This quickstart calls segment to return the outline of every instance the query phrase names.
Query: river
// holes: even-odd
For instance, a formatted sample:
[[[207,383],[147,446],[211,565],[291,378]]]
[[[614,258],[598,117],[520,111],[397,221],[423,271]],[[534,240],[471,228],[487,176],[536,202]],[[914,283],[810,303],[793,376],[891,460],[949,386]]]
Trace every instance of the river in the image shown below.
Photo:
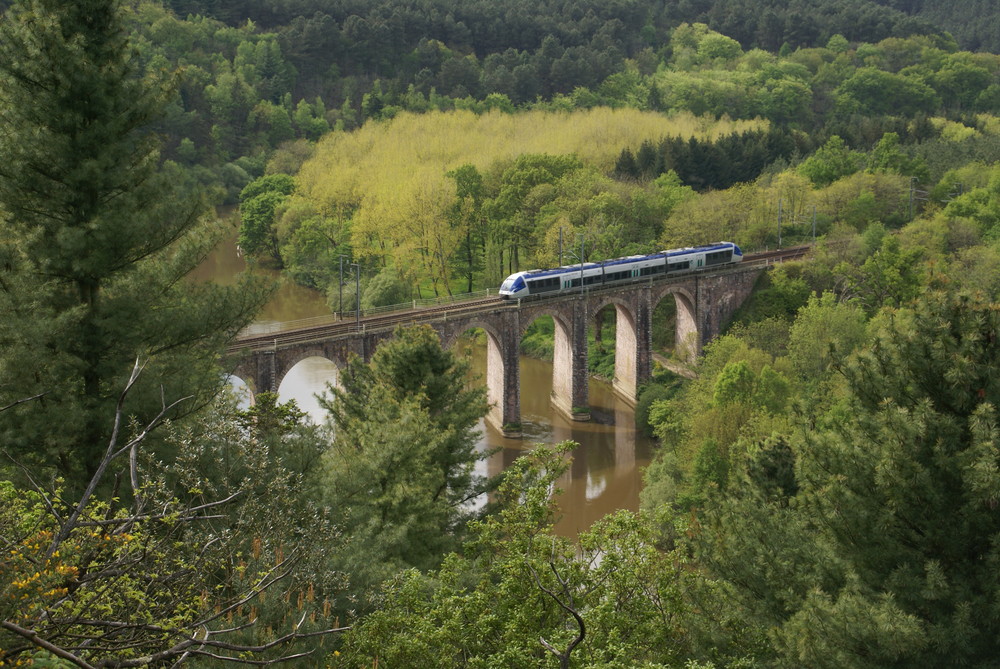
[[[523,356],[520,362],[521,402],[523,439],[507,439],[491,426],[481,421],[479,448],[485,451],[500,447],[487,461],[483,473],[497,474],[536,442],[553,443],[570,440],[578,443],[570,468],[557,485],[564,491],[559,500],[560,516],[555,527],[557,534],[574,536],[608,513],[621,509],[637,510],[643,469],[650,461],[652,443],[635,429],[633,410],[613,393],[609,384],[592,379],[589,388],[593,421],[584,423],[571,421],[552,409],[549,400],[552,384],[552,364]],[[315,397],[335,375],[333,363],[320,358],[309,358],[296,365],[284,378],[278,391],[282,400],[294,399],[314,420],[323,421],[322,412]],[[328,314],[329,310],[321,293],[284,281],[260,317],[260,321],[288,321]],[[222,244],[193,274],[194,279],[232,284],[236,274],[245,269],[246,264],[236,251],[235,243],[231,240]],[[485,353],[483,346],[473,346],[468,353],[474,377],[485,378]]]

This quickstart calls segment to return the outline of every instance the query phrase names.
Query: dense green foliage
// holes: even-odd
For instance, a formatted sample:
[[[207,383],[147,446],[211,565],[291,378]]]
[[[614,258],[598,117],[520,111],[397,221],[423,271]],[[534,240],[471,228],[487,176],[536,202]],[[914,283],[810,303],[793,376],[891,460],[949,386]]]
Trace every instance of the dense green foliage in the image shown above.
[[[444,2],[417,4],[387,0],[376,3],[183,2],[165,2],[167,11],[152,2],[141,3],[135,18],[143,61],[156,69],[172,63],[184,67],[181,95],[163,123],[170,156],[193,167],[199,179],[225,188],[231,202],[245,183],[263,172],[269,154],[287,140],[313,141],[331,128],[352,129],[370,118],[388,119],[402,110],[496,109],[508,111],[525,106],[560,109],[605,105],[769,119],[777,123],[818,127],[828,123],[857,128],[847,115],[859,112],[893,116],[911,109],[988,110],[996,101],[995,65],[969,58],[923,58],[921,71],[900,71],[924,44],[947,55],[961,49],[992,48],[981,39],[951,41],[933,24],[908,15],[926,11],[918,7],[888,8],[860,0],[824,5],[823,12],[805,0],[788,7],[727,2],[648,6],[636,0],[606,6],[592,3],[565,12],[562,4],[478,3],[453,7]],[[996,23],[995,11],[977,14],[975,31]],[[850,44],[882,44],[846,61]],[[782,50],[783,63],[763,61],[764,52]],[[822,104],[834,94],[844,102],[835,106]],[[724,68],[707,77],[704,68]],[[869,100],[861,91],[878,93]]]
[[[976,175],[977,186],[894,233],[878,222],[819,246],[811,260],[774,271],[742,311],[730,333],[709,345],[698,367],[699,377],[650,401],[647,421],[663,446],[646,475],[643,506],[696,514],[702,530],[694,535],[699,564],[712,576],[723,580],[740,609],[737,616],[768,639],[769,650],[757,657],[768,666],[872,667],[930,665],[960,661],[970,666],[989,666],[997,617],[983,602],[996,596],[994,584],[978,571],[992,563],[992,505],[983,487],[1000,461],[994,446],[991,390],[997,328],[995,315],[996,283],[981,271],[997,254],[989,235],[996,210],[996,166]],[[960,169],[943,181],[970,178],[971,172]]]
[[[379,346],[368,365],[355,358],[342,373],[339,387],[330,387],[330,395],[320,400],[335,427],[335,437],[325,461],[323,501],[331,508],[346,539],[328,555],[329,567],[347,573],[356,592],[364,593],[404,568],[428,569],[437,565],[445,554],[456,547],[463,534],[466,521],[476,515],[476,504],[493,484],[473,471],[474,465],[487,455],[476,450],[478,420],[486,411],[485,390],[466,388],[467,365],[442,349],[433,330],[426,326],[397,330],[395,337]]]
[[[788,666],[848,667],[929,666],[954,663],[987,667],[996,655],[995,631],[1000,619],[993,605],[999,587],[994,577],[998,454],[996,444],[997,310],[981,301],[933,292],[910,309],[888,312],[873,325],[873,346],[841,366],[849,393],[811,429],[800,433],[781,457],[795,465],[776,465],[777,450],[763,446],[747,455],[747,477],[707,509],[703,559],[709,568],[733,584],[736,597],[748,606],[748,617],[770,631],[776,652]]]
[[[502,512],[471,527],[472,536],[462,555],[452,555],[440,569],[426,576],[414,571],[404,572],[387,585],[385,607],[365,619],[346,639],[342,666],[368,667],[375,663],[397,666],[446,667],[480,667],[621,666],[654,668],[676,666],[712,668],[712,663],[687,662],[693,657],[729,660],[726,648],[708,646],[700,635],[705,618],[716,616],[720,626],[734,632],[712,592],[696,575],[683,551],[662,551],[656,547],[650,518],[626,512],[609,516],[579,536],[576,545],[552,533],[552,486],[566,466],[566,443],[550,449],[539,449],[514,463],[499,493]],[[695,589],[703,596],[699,608],[692,605]]]
[[[992,666],[997,655],[996,384],[1000,247],[1000,25],[995,6],[975,0],[939,7],[916,0],[795,0],[578,3],[228,0],[141,2],[0,1],[0,224],[0,448],[13,459],[0,486],[0,661],[159,666],[213,653],[245,661],[278,659],[294,641],[308,666],[729,667]],[[327,294],[333,309],[375,306],[497,285],[511,271],[731,238],[749,251],[819,239],[808,259],[769,271],[725,334],[706,346],[687,379],[662,370],[641,390],[636,415],[659,442],[642,491],[643,512],[611,515],[571,542],[552,533],[553,489],[567,462],[568,447],[539,450],[514,464],[500,489],[477,474],[476,428],[487,408],[484,391],[469,387],[465,366],[426,329],[404,330],[343,370],[324,402],[330,425],[307,425],[300,411],[263,392],[249,409],[209,401],[221,384],[217,355],[259,303],[260,285],[219,290],[182,279],[215,240],[202,227],[197,186],[210,186],[213,203],[240,204],[242,251]],[[588,358],[593,373],[614,376],[614,308],[595,314]],[[522,343],[537,356],[551,351],[553,322],[539,318]],[[677,310],[656,310],[654,339],[669,356]],[[344,638],[302,637],[335,625],[338,615],[353,626]]]
[[[837,3],[689,2],[659,6],[631,0],[606,6],[591,3],[564,11],[562,4],[408,2],[194,2],[140,3],[132,21],[141,62],[153,70],[181,66],[180,93],[158,126],[167,138],[166,152],[199,182],[217,187],[219,199],[235,203],[243,186],[266,173],[296,174],[322,135],[364,127],[367,120],[391,120],[405,112],[456,111],[509,114],[524,109],[559,112],[610,107],[766,121],[771,125],[701,134],[682,129],[656,130],[617,141],[617,169],[580,153],[585,168],[595,167],[619,184],[582,184],[560,194],[560,209],[587,207],[597,224],[574,222],[573,236],[585,231],[593,240],[640,239],[620,245],[596,243],[593,258],[636,251],[655,236],[674,244],[674,236],[654,221],[639,230],[614,225],[622,216],[662,218],[648,180],[673,173],[683,185],[699,191],[750,182],[806,158],[801,173],[820,186],[861,169],[917,177],[922,184],[971,159],[993,160],[1000,142],[989,116],[1000,103],[1000,65],[996,56],[961,49],[990,49],[990,26],[997,26],[996,12],[968,3],[978,20],[969,23],[960,5],[946,21],[938,10],[915,3],[845,0]],[[276,194],[245,204],[247,254],[281,264],[296,281],[339,295],[338,256],[361,258],[366,279],[391,271],[414,297],[494,286],[510,270],[554,262],[554,220],[542,218],[553,195],[526,181],[535,194],[525,207],[489,207],[510,160],[523,153],[567,153],[556,144],[523,148],[498,160],[487,154],[421,169],[406,164],[412,187],[393,177],[398,193],[370,214],[366,203],[308,192],[283,203]],[[753,247],[776,243],[756,232],[740,242]],[[386,219],[393,234],[373,231],[369,215]],[[601,203],[584,204],[597,189],[605,193]],[[940,29],[955,26],[957,41]],[[479,177],[457,170],[473,166]]]
[[[188,397],[171,415],[190,413],[218,391],[220,381],[214,356],[239,329],[249,323],[266,296],[259,282],[246,281],[235,287],[196,285],[181,280],[218,241],[204,217],[206,203],[186,186],[184,176],[171,166],[160,167],[151,123],[161,113],[169,80],[147,78],[137,66],[117,3],[98,0],[70,4],[40,0],[20,3],[0,26],[0,149],[5,157],[0,172],[0,256],[4,274],[0,304],[0,406],[35,398],[0,415],[0,431],[6,448],[19,463],[57,468],[74,489],[88,482],[110,439],[114,409],[137,359],[146,367],[124,408],[143,425],[176,398]]]
[[[224,409],[207,409],[223,382],[218,358],[225,344],[252,319],[269,292],[253,279],[230,288],[201,285],[183,279],[218,239],[203,220],[204,202],[186,187],[183,173],[160,162],[151,125],[162,109],[166,81],[147,78],[136,65],[118,2],[96,0],[72,3],[26,0],[10,11],[0,29],[0,144],[6,157],[0,175],[0,440],[4,454],[0,532],[5,550],[0,570],[0,663],[129,666],[179,662],[196,656],[274,657],[287,654],[287,646],[327,623],[311,605],[314,623],[295,629],[259,606],[264,591],[292,593],[312,581],[306,571],[296,571],[314,530],[323,531],[322,515],[294,493],[309,467],[305,460],[285,458],[274,438],[240,429]],[[248,626],[259,613],[271,626]]]

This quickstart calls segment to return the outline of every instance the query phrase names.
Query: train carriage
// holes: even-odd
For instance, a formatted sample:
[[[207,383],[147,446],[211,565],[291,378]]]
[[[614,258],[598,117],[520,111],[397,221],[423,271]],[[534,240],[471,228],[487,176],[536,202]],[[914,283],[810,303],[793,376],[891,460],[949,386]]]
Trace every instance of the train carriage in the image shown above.
[[[558,267],[552,269],[523,271],[510,275],[500,287],[499,295],[506,299],[563,293],[588,287],[630,281],[646,277],[684,273],[737,262],[742,259],[742,252],[738,246],[730,242],[720,242],[711,245],[668,250],[648,255],[637,255],[603,261]]]

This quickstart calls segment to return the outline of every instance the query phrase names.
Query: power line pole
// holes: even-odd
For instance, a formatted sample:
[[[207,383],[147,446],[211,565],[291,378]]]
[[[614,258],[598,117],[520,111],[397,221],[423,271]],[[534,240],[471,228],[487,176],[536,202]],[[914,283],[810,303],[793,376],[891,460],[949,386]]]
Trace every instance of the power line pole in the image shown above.
[[[344,256],[339,254],[339,281],[338,285],[339,287],[338,310],[337,308],[338,316],[338,320],[342,318],[343,306],[343,287],[344,283],[343,276],[343,264]]]
[[[360,267],[358,263],[352,263],[349,265],[355,269],[356,289],[356,310],[356,328],[360,331]]]
[[[779,198],[778,206],[777,229],[777,246],[779,250],[781,248],[782,236],[782,231],[781,227],[782,219],[782,208],[783,202],[781,198]]]
[[[559,236],[558,259],[558,264],[557,266],[561,267],[563,263],[563,228],[564,227],[560,226],[559,231]]]

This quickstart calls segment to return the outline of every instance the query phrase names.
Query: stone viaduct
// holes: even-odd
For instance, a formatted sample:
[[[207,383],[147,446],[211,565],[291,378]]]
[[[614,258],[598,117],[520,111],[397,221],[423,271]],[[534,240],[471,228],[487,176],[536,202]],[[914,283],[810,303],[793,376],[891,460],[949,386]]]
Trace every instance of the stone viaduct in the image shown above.
[[[248,383],[253,391],[276,390],[287,372],[298,362],[312,356],[324,357],[341,368],[352,354],[368,360],[380,341],[390,336],[399,324],[428,324],[437,331],[445,348],[453,346],[461,334],[475,327],[486,331],[488,398],[492,407],[488,419],[509,437],[521,434],[519,355],[520,342],[530,324],[542,315],[552,316],[555,326],[552,405],[575,420],[589,420],[587,332],[597,312],[611,304],[616,311],[615,375],[612,383],[617,394],[634,403],[638,386],[652,376],[651,314],[661,301],[671,297],[676,303],[676,338],[678,353],[693,360],[704,344],[713,339],[747,297],[764,265],[741,265],[664,280],[649,280],[538,299],[507,301],[497,300],[471,307],[457,303],[446,310],[411,311],[396,319],[362,319],[356,327],[354,322],[284,331],[274,334],[241,337],[229,351],[238,357],[233,373]]]

